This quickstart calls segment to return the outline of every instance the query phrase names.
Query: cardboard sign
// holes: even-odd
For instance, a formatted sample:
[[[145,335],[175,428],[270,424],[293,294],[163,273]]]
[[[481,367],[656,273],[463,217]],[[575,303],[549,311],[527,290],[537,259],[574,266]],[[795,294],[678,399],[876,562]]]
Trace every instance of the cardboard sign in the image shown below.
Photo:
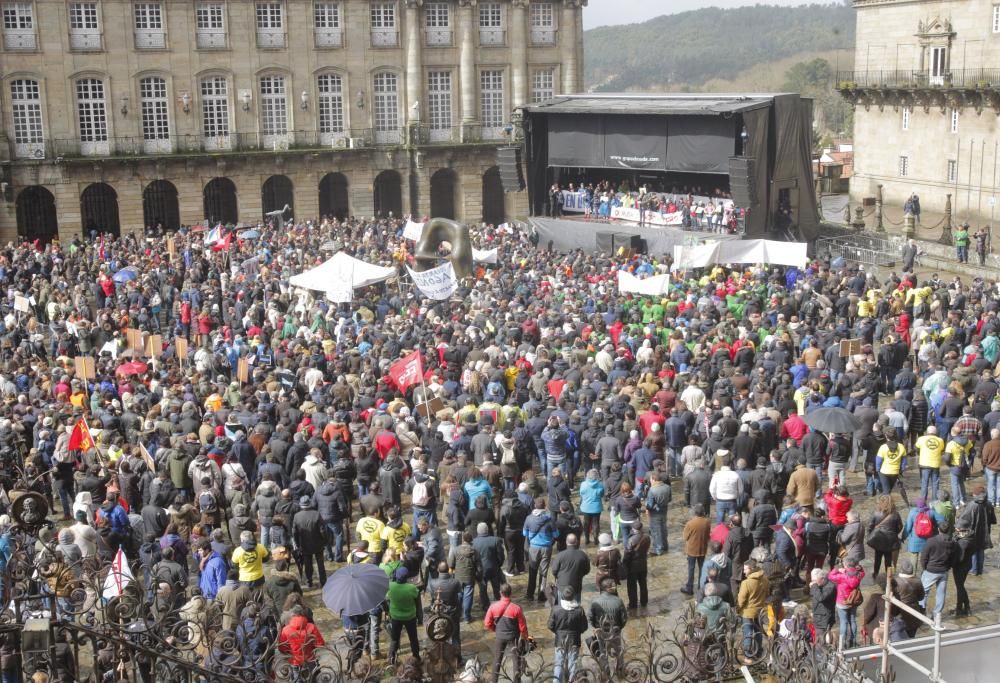
[[[79,378],[85,380],[92,380],[96,379],[95,358],[88,356],[74,358],[75,375]]]
[[[861,353],[863,346],[863,340],[859,338],[857,339],[841,340],[839,343],[839,357],[849,357]]]
[[[127,328],[127,347],[135,351],[142,352],[144,351],[143,334],[141,330],[133,328]]]
[[[161,335],[152,335],[146,339],[146,348],[145,352],[147,356],[158,358],[163,352],[163,341]]]
[[[182,362],[187,359],[188,353],[188,340],[181,337],[177,337],[175,342],[176,346],[176,354],[178,359]]]
[[[14,310],[20,312],[27,313],[31,311],[30,303],[27,297],[19,295],[15,295],[14,302]]]
[[[172,260],[176,258],[176,246],[175,241],[173,237],[168,237],[166,241],[167,252],[171,259]]]
[[[445,407],[444,401],[440,398],[436,397],[427,402],[419,404],[415,407],[416,412],[424,417],[429,419]]]
[[[238,360],[237,373],[237,378],[242,383],[248,382],[249,378],[249,364],[246,358],[242,358]]]
[[[140,454],[142,458],[145,462],[150,472],[156,472],[156,466],[154,461],[144,444],[143,445],[140,441],[139,446],[140,450]]]

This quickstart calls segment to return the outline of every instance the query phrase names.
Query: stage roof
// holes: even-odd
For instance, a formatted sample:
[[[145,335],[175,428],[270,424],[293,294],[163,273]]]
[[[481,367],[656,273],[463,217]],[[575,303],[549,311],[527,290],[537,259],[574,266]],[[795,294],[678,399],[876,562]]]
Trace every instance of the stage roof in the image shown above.
[[[592,114],[596,113],[646,115],[708,115],[713,116],[743,112],[769,106],[774,99],[775,94],[714,94],[698,95],[684,94],[668,95],[623,93],[619,94],[593,94],[562,96],[522,107],[530,113],[570,114]]]

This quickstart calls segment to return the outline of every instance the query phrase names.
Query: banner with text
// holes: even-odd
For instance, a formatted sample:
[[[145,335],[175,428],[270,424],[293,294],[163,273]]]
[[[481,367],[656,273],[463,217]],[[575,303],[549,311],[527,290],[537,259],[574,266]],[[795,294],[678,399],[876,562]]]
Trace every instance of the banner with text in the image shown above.
[[[584,212],[587,204],[587,196],[585,192],[571,192],[564,190],[562,191],[563,199],[563,212],[569,212],[580,213]]]
[[[418,272],[406,267],[415,284],[424,296],[434,300],[446,300],[459,288],[453,265],[450,261],[430,270]]]
[[[419,241],[422,235],[424,223],[417,223],[411,220],[408,220],[404,228],[403,237],[408,240]]]
[[[646,224],[652,226],[681,226],[683,223],[683,212],[667,213],[663,214],[653,211],[646,211],[643,221]],[[636,208],[618,207],[612,207],[611,212],[611,218],[617,220],[622,220],[636,223],[640,223],[640,210]]]

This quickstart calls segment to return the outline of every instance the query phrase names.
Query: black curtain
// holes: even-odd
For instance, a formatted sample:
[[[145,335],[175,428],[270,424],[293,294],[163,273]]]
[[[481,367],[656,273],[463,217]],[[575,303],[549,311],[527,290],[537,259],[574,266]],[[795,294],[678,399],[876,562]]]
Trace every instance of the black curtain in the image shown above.
[[[769,129],[770,107],[764,107],[744,112],[743,119],[747,131],[748,139],[744,149],[744,155],[755,160],[754,184],[755,188],[754,203],[750,206],[746,224],[746,236],[760,238],[765,236],[769,222],[769,183],[770,173],[769,150]]]

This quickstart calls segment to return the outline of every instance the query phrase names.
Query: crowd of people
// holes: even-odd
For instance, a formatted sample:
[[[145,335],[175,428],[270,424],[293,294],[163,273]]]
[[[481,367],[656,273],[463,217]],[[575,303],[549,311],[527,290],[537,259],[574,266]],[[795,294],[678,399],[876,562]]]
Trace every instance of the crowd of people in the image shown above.
[[[499,249],[497,265],[481,267],[450,300],[432,301],[396,281],[356,291],[351,303],[335,304],[290,288],[288,279],[340,249],[372,263],[400,266],[413,258],[400,221],[354,219],[268,226],[206,246],[208,232],[186,229],[167,237],[75,239],[59,243],[10,245],[0,253],[0,278],[6,286],[0,341],[0,455],[7,516],[0,518],[0,570],[27,552],[59,601],[68,600],[61,568],[104,568],[122,548],[152,616],[200,623],[207,635],[230,634],[243,659],[204,654],[205,667],[267,670],[280,655],[298,680],[306,680],[339,635],[317,625],[318,600],[309,591],[347,564],[376,563],[391,580],[384,602],[362,614],[340,614],[352,667],[366,656],[395,665],[407,633],[409,680],[419,680],[425,616],[432,604],[452,617],[456,660],[469,623],[493,632],[493,678],[505,663],[516,672],[537,640],[551,641],[555,681],[574,680],[583,647],[609,672],[620,665],[623,629],[649,602],[648,577],[678,569],[704,629],[743,628],[742,658],[759,662],[764,635],[806,627],[816,646],[913,637],[921,624],[905,612],[883,619],[885,587],[920,612],[943,613],[950,574],[959,616],[970,613],[967,577],[983,575],[1000,493],[1000,402],[994,369],[1000,359],[1000,297],[994,284],[889,273],[882,279],[851,266],[713,268],[675,273],[669,293],[651,298],[617,292],[616,271],[659,273],[668,266],[655,256],[551,252],[537,247],[530,234],[511,225],[474,228],[476,246]],[[26,488],[48,500],[49,516],[34,538],[10,514]],[[851,433],[822,433],[805,424],[811,412],[844,407],[862,426]],[[400,389],[390,367],[415,349],[421,355],[421,381]],[[162,337],[162,352],[131,350],[130,328]],[[534,602],[547,608],[546,634],[528,629]],[[668,512],[685,519],[682,542],[668,543]],[[94,357],[93,375],[73,359]],[[4,656],[4,675],[19,662]]]

